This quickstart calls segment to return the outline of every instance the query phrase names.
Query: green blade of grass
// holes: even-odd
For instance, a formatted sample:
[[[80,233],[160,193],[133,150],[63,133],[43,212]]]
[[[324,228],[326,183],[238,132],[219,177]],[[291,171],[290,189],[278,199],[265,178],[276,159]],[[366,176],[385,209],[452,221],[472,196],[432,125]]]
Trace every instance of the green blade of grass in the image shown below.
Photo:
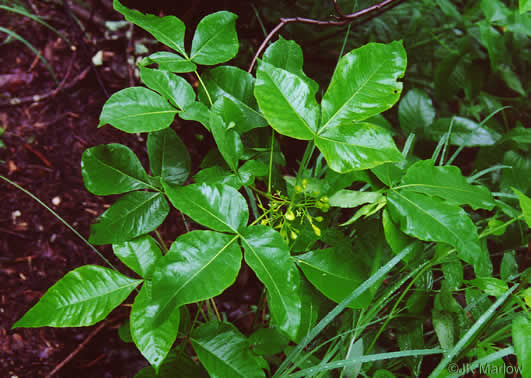
[[[75,229],[65,220],[43,202],[37,197],[30,192],[14,182],[1,175],[0,174],[0,178],[32,198],[34,200],[42,206],[53,215],[74,233],[78,237],[91,249],[110,267],[114,270],[118,272],[117,268],[98,250],[86,239]]]
[[[481,328],[490,318],[494,313],[516,289],[519,285],[514,285],[495,301],[489,308],[474,324],[459,341],[445,356],[429,377],[432,378],[438,377],[452,360],[456,357]]]
[[[405,248],[392,259],[383,266],[367,280],[362,284],[340,303],[321,320],[303,339],[290,353],[279,367],[279,368],[273,377],[279,377],[288,369],[288,365],[294,361],[305,347],[337,316],[354,300],[362,294],[383,277],[393,268],[406,256],[413,251],[413,243]]]
[[[1,26],[0,27],[0,32],[6,33],[8,35],[18,40],[24,44],[41,60],[48,70],[57,84],[59,84],[59,83],[54,72],[52,68],[48,62],[33,45],[16,33],[12,31]]]
[[[350,366],[355,364],[385,360],[406,357],[412,357],[439,354],[443,353],[443,350],[439,348],[435,348],[431,349],[411,350],[393,352],[374,354],[369,355],[347,360],[340,360],[310,368],[304,369],[288,376],[292,378],[311,376],[322,371],[330,370]]]
[[[65,36],[54,27],[43,20],[39,17],[24,10],[11,7],[3,5],[0,5],[0,9],[3,9],[7,11],[19,14],[31,19],[36,22],[44,26],[49,29],[55,33],[66,42],[70,45],[71,45],[71,43],[66,36]]]

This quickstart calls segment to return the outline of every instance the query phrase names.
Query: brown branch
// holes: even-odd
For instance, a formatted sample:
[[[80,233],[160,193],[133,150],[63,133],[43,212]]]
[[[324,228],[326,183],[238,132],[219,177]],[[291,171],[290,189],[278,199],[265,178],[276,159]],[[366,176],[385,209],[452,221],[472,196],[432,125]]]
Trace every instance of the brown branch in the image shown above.
[[[71,360],[89,343],[91,339],[105,327],[109,322],[102,322],[99,326],[92,331],[82,343],[78,345],[74,351],[73,351],[62,361],[45,377],[47,378],[51,378],[60,370]]]
[[[42,94],[34,95],[18,98],[12,98],[5,102],[0,101],[0,107],[7,106],[16,106],[21,104],[39,102],[49,98],[55,96],[62,90],[64,91],[70,89],[83,80],[90,71],[91,67],[89,66],[80,73],[70,82],[66,84],[61,85],[51,91]]]
[[[350,14],[343,14],[336,0],[332,0],[337,14],[336,20],[318,20],[300,17],[286,18],[280,18],[280,22],[266,37],[258,49],[252,60],[248,70],[249,74],[253,69],[258,58],[262,53],[267,45],[274,36],[276,34],[286,25],[292,23],[301,23],[324,26],[343,26],[348,24],[363,16],[367,15],[376,11],[379,11],[388,6],[392,3],[398,0],[384,0],[374,5]]]
[[[336,12],[339,19],[343,19],[347,17],[342,11],[340,7],[337,3],[337,0],[332,0],[333,2],[334,7]]]

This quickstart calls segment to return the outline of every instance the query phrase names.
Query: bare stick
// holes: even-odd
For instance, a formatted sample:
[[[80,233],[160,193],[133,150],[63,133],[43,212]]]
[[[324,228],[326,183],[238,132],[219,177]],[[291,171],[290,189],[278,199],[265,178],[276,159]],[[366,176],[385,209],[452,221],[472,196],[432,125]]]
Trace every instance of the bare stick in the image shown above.
[[[392,3],[398,0],[384,0],[374,5],[351,14],[344,14],[335,0],[333,0],[334,7],[337,13],[336,20],[318,20],[300,17],[286,18],[280,18],[280,22],[266,37],[258,49],[252,60],[248,70],[249,74],[253,69],[256,61],[272,38],[286,25],[290,23],[303,23],[324,26],[342,26],[348,24],[361,17],[382,9]]]
[[[89,343],[91,339],[105,327],[109,322],[102,322],[99,326],[92,331],[83,342],[62,361],[45,377],[47,378],[51,378],[60,370],[71,360]]]

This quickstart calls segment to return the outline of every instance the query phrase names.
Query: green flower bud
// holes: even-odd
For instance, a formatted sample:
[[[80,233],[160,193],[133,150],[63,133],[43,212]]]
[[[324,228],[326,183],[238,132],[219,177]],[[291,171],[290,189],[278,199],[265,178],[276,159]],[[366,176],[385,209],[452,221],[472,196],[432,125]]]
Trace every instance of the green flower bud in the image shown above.
[[[291,221],[295,220],[295,216],[293,212],[290,210],[288,210],[285,214],[285,216],[286,220]]]

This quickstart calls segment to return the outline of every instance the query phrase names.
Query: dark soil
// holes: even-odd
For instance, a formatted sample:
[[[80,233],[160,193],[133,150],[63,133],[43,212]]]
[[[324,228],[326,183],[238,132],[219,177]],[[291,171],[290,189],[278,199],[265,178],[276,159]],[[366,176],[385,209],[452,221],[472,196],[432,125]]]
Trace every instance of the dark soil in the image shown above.
[[[0,10],[0,25],[18,33],[36,47],[50,63],[63,90],[57,91],[57,84],[45,67],[27,47],[16,41],[0,45],[0,126],[6,130],[0,138],[6,146],[0,149],[0,174],[25,188],[56,212],[87,238],[90,223],[117,198],[94,196],[85,189],[80,171],[81,155],[86,148],[105,143],[121,143],[133,149],[147,168],[144,136],[125,134],[108,126],[97,128],[99,115],[107,95],[138,82],[126,62],[131,44],[125,37],[125,32],[117,33],[114,40],[109,39],[105,26],[96,20],[121,19],[108,5],[95,10],[91,21],[72,9],[87,29],[82,33],[64,9],[47,2],[28,1],[33,11],[52,24],[76,46],[75,52],[57,35],[30,19]],[[46,290],[69,271],[85,264],[105,265],[96,254],[46,209],[20,190],[0,179],[0,281],[0,377],[39,377],[48,375],[78,347],[82,349],[53,376],[62,377],[131,377],[147,363],[132,343],[125,343],[120,340],[117,330],[128,316],[129,306],[121,306],[112,313],[102,327],[16,329],[11,331],[11,326],[36,303]],[[194,164],[198,164],[210,146],[209,138],[197,138],[203,132],[197,124],[178,124],[173,125],[189,149]],[[236,318],[245,313],[250,300],[257,303],[257,288],[245,294],[233,289],[221,299],[220,308]],[[184,230],[181,216],[172,212],[160,231],[168,245]],[[98,249],[123,272],[135,276],[114,257],[110,245]],[[91,56],[103,50],[103,64],[95,68],[90,66]],[[6,104],[14,98],[22,99],[17,106]],[[45,95],[46,100],[34,102],[34,95]],[[147,37],[139,29],[135,29],[135,37]],[[87,342],[87,337],[97,329],[97,334]],[[241,295],[243,301],[233,299]]]

